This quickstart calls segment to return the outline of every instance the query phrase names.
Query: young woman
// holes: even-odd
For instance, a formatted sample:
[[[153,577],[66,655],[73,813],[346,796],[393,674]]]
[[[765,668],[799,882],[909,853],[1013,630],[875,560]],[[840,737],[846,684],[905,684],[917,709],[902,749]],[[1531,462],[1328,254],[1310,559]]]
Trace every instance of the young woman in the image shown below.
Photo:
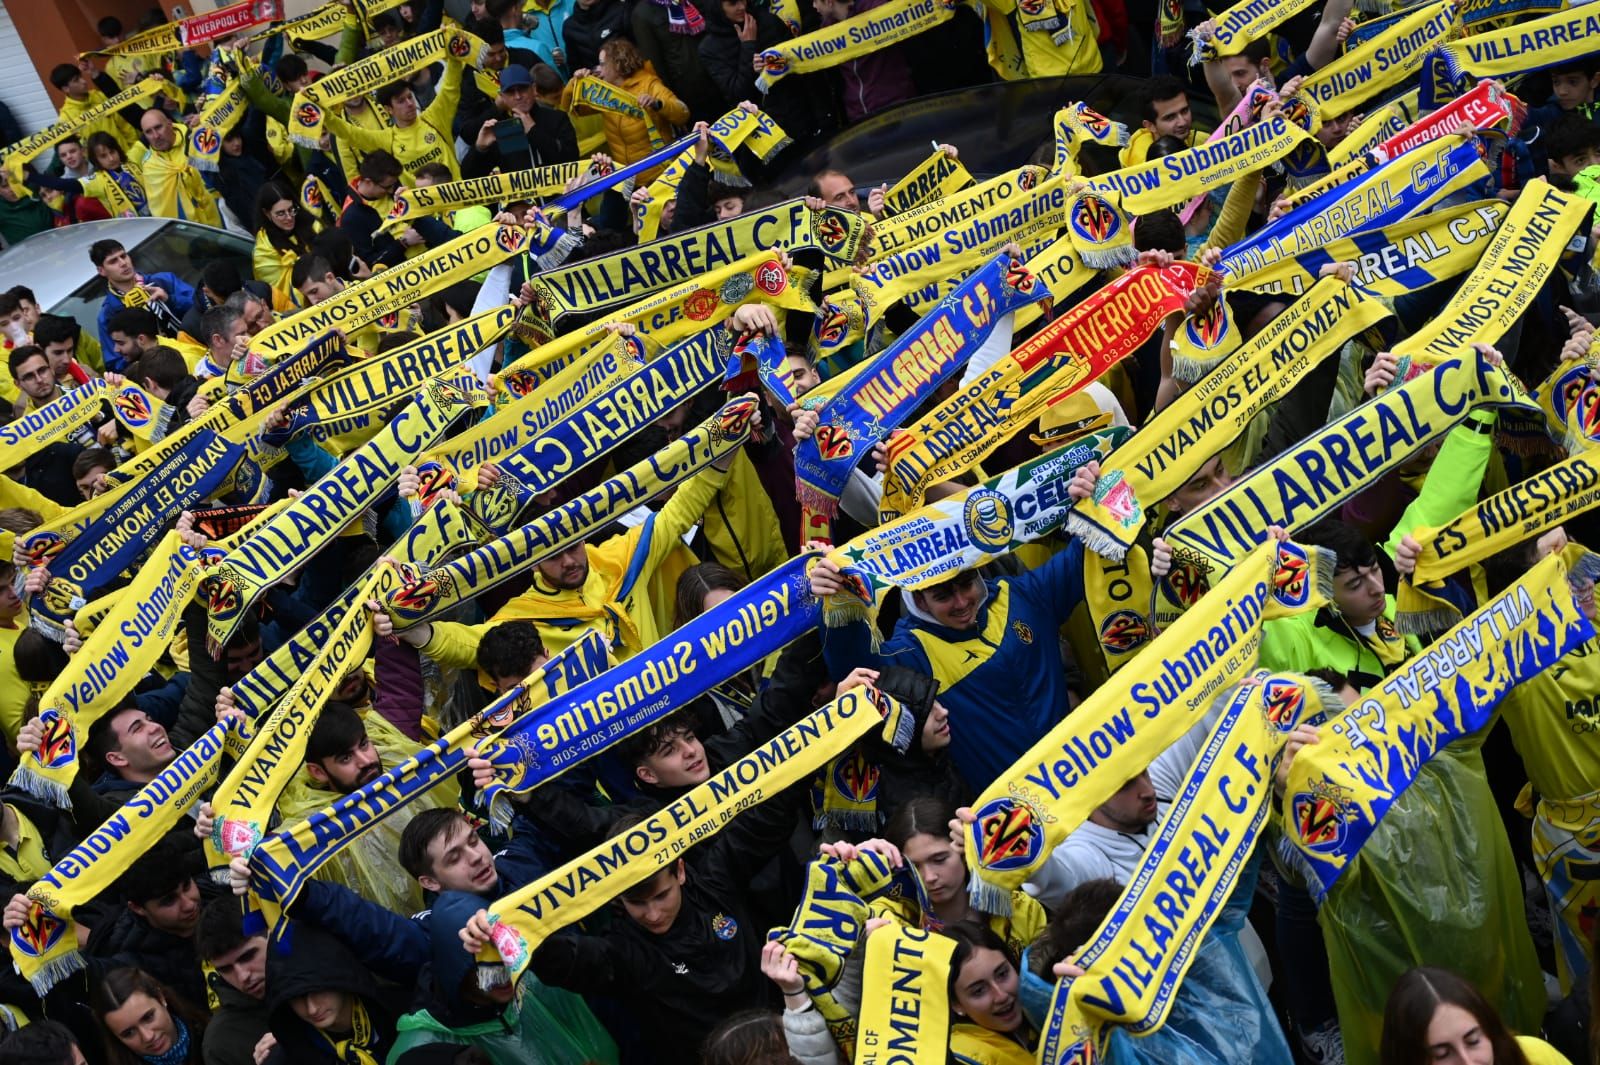
[[[957,942],[950,961],[948,995],[952,1015],[949,1039],[950,1059],[960,1065],[1028,1065],[1034,1061],[1037,1034],[1027,1020],[1022,1007],[1020,979],[1016,954],[987,924],[965,921],[946,927],[942,933]]]
[[[1391,991],[1384,1012],[1379,1065],[1553,1065],[1571,1065],[1568,1059],[1540,1038],[1513,1035],[1495,1010],[1472,983],[1447,969],[1420,966],[1405,973]]]
[[[609,111],[602,112],[608,151],[617,166],[623,166],[648,156],[652,151],[673,139],[676,127],[689,120],[689,109],[646,65],[644,58],[634,45],[624,38],[607,41],[600,49],[597,69],[574,71],[573,81],[590,74],[633,96],[645,110],[645,118],[635,118]],[[659,172],[659,168],[639,175],[634,187],[645,187]],[[571,81],[562,96],[562,108],[571,107]],[[591,109],[581,108],[579,114],[588,113]]]
[[[1047,926],[1047,916],[1039,903],[1019,888],[1011,894],[1012,912],[1010,916],[986,915],[972,906],[967,893],[968,871],[960,848],[952,842],[949,825],[956,819],[955,807],[943,800],[921,796],[902,805],[885,827],[884,836],[914,866],[924,886],[933,912],[921,914],[923,926],[948,929],[962,922],[983,924],[1015,958]],[[872,907],[908,924],[913,917],[905,903],[895,900],[881,900]]]
[[[301,258],[312,254],[312,244],[320,228],[312,214],[300,210],[296,194],[274,180],[262,186],[255,200],[255,223],[257,230],[253,255],[253,271],[256,279],[287,295],[292,290],[291,277],[295,263]]]
[[[169,988],[140,969],[127,967],[110,970],[90,994],[90,1008],[103,1030],[106,1060],[111,1065],[198,1065],[202,1060],[202,1035],[207,1017],[181,1001]]]

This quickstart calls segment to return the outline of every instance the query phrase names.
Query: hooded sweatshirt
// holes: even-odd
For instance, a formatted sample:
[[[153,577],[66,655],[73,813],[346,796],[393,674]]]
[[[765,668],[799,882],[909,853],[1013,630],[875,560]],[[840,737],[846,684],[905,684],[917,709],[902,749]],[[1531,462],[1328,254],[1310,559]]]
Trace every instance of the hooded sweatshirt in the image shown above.
[[[272,1065],[366,1065],[370,1061],[383,1062],[394,1045],[396,1014],[392,1006],[395,994],[382,992],[374,976],[356,961],[339,940],[310,926],[295,924],[269,953],[267,973],[270,1026],[278,1044],[266,1061]],[[349,1052],[341,1056],[334,1043],[349,1038],[350,1033],[327,1036],[299,1018],[291,1008],[292,999],[328,989],[353,995],[358,1011],[365,1016],[362,1056]]]
[[[429,926],[432,972],[429,1005],[399,1019],[394,1058],[417,1046],[439,1043],[479,1047],[496,1065],[585,1065],[592,1062],[615,1065],[618,1057],[614,1043],[578,995],[542,984],[532,972],[525,972],[509,1005],[466,1001],[461,990],[477,980],[477,960],[463,948],[457,933],[486,902],[481,896],[462,892],[444,892],[435,901]]]

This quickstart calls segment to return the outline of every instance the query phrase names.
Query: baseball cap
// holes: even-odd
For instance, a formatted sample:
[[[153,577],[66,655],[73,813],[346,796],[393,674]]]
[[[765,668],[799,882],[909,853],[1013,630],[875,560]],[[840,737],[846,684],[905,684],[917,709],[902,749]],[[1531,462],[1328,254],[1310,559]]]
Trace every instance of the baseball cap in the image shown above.
[[[530,86],[534,83],[530,71],[524,66],[512,64],[504,68],[499,75],[499,84],[502,91],[519,87]]]

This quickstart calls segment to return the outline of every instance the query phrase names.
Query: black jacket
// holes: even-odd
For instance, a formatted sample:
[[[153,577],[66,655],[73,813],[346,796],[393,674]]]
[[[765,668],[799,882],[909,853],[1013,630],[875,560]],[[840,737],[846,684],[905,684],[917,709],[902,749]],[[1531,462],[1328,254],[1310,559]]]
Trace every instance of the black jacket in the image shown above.
[[[467,123],[462,137],[470,146],[461,164],[463,177],[485,176],[497,167],[503,172],[519,171],[552,164],[577,160],[579,152],[576,134],[567,115],[557,110],[536,104],[533,114],[534,126],[528,133],[528,146],[512,150],[504,150],[498,142],[486,150],[480,151],[476,146],[476,137],[484,122],[509,117],[492,105],[487,109],[479,111]]]
[[[122,966],[138,966],[176,990],[190,1004],[204,1004],[206,1000],[203,972],[196,954],[193,938],[183,938],[156,929],[125,907],[109,924],[103,923],[91,931],[85,953],[97,971],[104,972]]]
[[[641,1030],[648,1032],[659,1065],[696,1065],[704,1036],[733,1013],[744,1009],[773,1007],[772,984],[762,979],[759,964],[766,929],[753,914],[751,877],[787,840],[794,806],[780,797],[755,806],[697,849],[699,860],[690,864],[679,913],[671,929],[658,937],[619,913],[603,936],[594,936],[565,931],[548,939],[531,957],[532,972],[545,983],[584,994],[626,995]]]
[[[690,110],[692,120],[713,121],[725,111],[720,94],[701,66],[697,48],[701,35],[675,34],[670,31],[667,8],[650,0],[638,0],[631,16],[632,34],[639,50],[651,63],[658,75]],[[712,16],[706,8],[718,6],[715,0],[695,5],[708,22]]]
[[[254,1065],[254,1047],[270,1029],[268,1003],[249,997],[215,974],[209,979],[221,1006],[213,1012],[204,1034],[203,1057],[205,1065]]]
[[[324,990],[338,990],[355,996],[365,1008],[374,1032],[374,1044],[367,1049],[376,1060],[383,1061],[394,1044],[397,1017],[408,996],[381,989],[377,981],[336,938],[303,924],[292,925],[279,949],[275,947],[268,956],[267,980],[270,1024],[278,1044],[267,1060],[272,1065],[334,1065],[338,1060],[328,1039],[296,1016],[290,1004],[297,997]]]
[[[794,39],[787,25],[777,15],[752,3],[747,10],[757,19],[757,39],[751,43],[739,40],[735,26],[722,15],[719,3],[701,7],[707,27],[698,44],[699,63],[719,94],[723,112],[746,100],[756,103],[794,140],[801,143],[836,124],[830,114],[826,81],[815,75],[792,75],[781,80],[763,97],[756,85],[756,74],[753,68],[754,57],[760,52]]]
[[[629,11],[625,0],[597,0],[590,7],[576,4],[564,23],[562,32],[564,48],[569,69],[591,69],[598,66],[598,53],[601,46],[614,37],[631,38]]]

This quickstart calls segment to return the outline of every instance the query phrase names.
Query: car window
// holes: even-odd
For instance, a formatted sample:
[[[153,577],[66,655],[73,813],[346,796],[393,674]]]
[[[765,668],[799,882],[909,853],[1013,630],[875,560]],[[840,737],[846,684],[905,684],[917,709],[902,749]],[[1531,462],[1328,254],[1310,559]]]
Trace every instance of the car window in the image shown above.
[[[147,274],[170,271],[198,289],[204,266],[217,259],[233,259],[244,279],[252,276],[251,242],[242,236],[221,233],[206,227],[180,221],[172,221],[132,248],[132,257],[139,270]],[[100,305],[108,292],[105,279],[93,274],[86,282],[49,310],[54,314],[71,317],[91,335],[97,334]]]

